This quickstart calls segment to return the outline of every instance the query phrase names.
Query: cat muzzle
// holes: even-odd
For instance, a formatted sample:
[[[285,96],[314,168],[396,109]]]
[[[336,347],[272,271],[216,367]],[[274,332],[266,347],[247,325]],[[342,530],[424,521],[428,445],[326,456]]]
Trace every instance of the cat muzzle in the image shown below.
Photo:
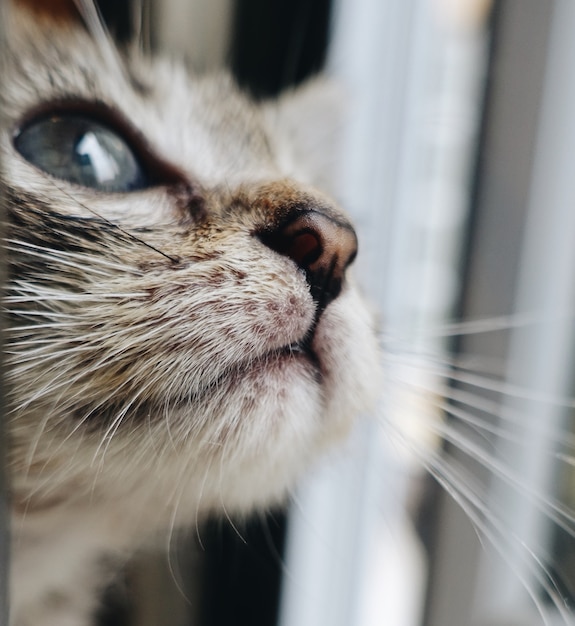
[[[357,239],[353,226],[342,217],[331,215],[315,209],[303,209],[297,211],[272,231],[265,231],[259,234],[261,241],[272,250],[293,260],[304,272],[319,314],[338,296],[341,290],[346,270],[356,257],[357,251]]]

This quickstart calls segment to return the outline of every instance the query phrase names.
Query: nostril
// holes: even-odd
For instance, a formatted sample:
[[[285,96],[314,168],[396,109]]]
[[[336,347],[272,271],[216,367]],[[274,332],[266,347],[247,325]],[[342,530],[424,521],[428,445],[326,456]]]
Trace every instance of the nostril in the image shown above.
[[[357,251],[357,238],[351,225],[343,219],[317,210],[300,210],[278,226],[261,231],[258,235],[262,242],[272,250],[291,259],[305,272],[311,294],[321,311],[339,295],[345,271],[354,259]]]
[[[291,241],[287,238],[289,244],[285,254],[291,258],[301,267],[307,267],[318,259],[322,252],[321,240],[316,233],[305,231],[295,235]]]
[[[319,234],[310,230],[303,230],[293,229],[288,226],[276,231],[261,233],[260,238],[265,245],[282,255],[292,259],[300,267],[305,270],[312,264],[318,260],[322,253],[322,242]]]

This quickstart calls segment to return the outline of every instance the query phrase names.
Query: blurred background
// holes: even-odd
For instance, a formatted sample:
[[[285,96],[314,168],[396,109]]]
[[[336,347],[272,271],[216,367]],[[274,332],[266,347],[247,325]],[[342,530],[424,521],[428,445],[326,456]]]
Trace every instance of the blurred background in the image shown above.
[[[255,98],[270,98],[321,70],[343,85],[347,111],[341,127],[343,146],[334,194],[358,226],[361,251],[355,272],[380,316],[385,366],[381,405],[376,414],[365,418],[342,453],[324,460],[297,492],[291,509],[234,526],[223,520],[174,540],[171,555],[141,555],[111,593],[101,625],[250,626],[517,626],[575,624],[574,441],[575,132],[575,4],[570,0],[152,0],[133,3],[101,0],[102,10],[120,38],[130,38],[136,13],[152,47],[184,55],[199,72],[228,66]]]

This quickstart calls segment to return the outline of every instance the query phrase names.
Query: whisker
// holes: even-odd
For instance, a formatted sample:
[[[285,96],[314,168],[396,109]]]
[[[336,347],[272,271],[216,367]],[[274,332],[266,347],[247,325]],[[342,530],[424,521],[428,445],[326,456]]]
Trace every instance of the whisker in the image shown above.
[[[185,493],[188,488],[188,482],[185,478],[185,474],[188,469],[188,465],[184,463],[175,482],[174,480],[175,487],[169,501],[173,503],[172,512],[169,523],[167,537],[166,553],[168,568],[171,577],[177,590],[183,599],[190,605],[192,605],[192,600],[189,596],[182,579],[180,568],[178,567],[176,558],[178,553],[178,549],[172,549],[176,541],[178,512]]]
[[[566,310],[562,311],[558,310],[551,316],[545,312],[538,311],[524,312],[517,312],[512,314],[480,318],[475,320],[455,321],[433,327],[418,328],[410,336],[411,342],[424,339],[438,339],[479,334],[484,334],[510,330],[545,324],[554,324],[560,319],[572,319],[575,315],[574,311]],[[402,335],[389,331],[384,333],[395,341]]]
[[[482,430],[490,432],[506,440],[518,444],[523,442],[522,438],[518,434],[518,428],[525,429],[525,415],[520,411],[501,404],[496,410],[497,403],[486,400],[460,390],[450,388],[446,394],[447,398],[476,409],[483,411],[505,425],[504,427],[490,425],[481,417],[471,418],[469,413],[453,412],[450,404],[445,404],[445,410],[461,420],[473,425]],[[556,448],[575,448],[575,437],[572,433],[561,430],[557,432],[547,432],[545,445],[551,449],[547,451],[559,460],[560,454]],[[513,431],[508,428],[511,424]]]
[[[546,592],[566,624],[570,623],[570,610],[562,596],[556,580],[539,555],[532,549],[494,514],[476,486],[475,493],[471,488],[474,482],[468,474],[452,460],[455,469],[451,469],[446,460],[433,451],[425,450],[406,439],[401,431],[391,423],[394,436],[398,437],[402,444],[418,457],[422,464],[463,510],[479,534],[484,537],[504,559],[523,586],[546,624],[551,625],[549,613],[531,578]],[[530,575],[528,580],[516,560],[519,559],[527,567]]]
[[[244,545],[248,545],[248,542],[241,532],[235,524],[232,519],[228,512],[223,499],[224,498],[220,498],[220,504],[222,508],[225,518],[232,528],[234,532]]]
[[[575,399],[565,396],[561,396],[535,391],[527,387],[472,372],[467,371],[462,367],[451,368],[445,365],[435,363],[427,359],[423,360],[413,360],[410,365],[429,371],[448,380],[466,384],[476,388],[497,393],[506,396],[550,406],[565,408],[575,408]]]
[[[388,363],[392,366],[399,364],[425,369],[430,366],[434,366],[448,373],[452,368],[493,377],[502,376],[505,372],[505,363],[503,359],[467,353],[461,354],[452,354],[446,349],[439,349],[435,352],[424,351],[420,348],[397,347],[393,349],[385,349],[384,354],[384,363]]]
[[[575,539],[575,512],[569,507],[564,505],[558,500],[549,498],[533,490],[517,473],[512,471],[510,467],[504,465],[495,453],[490,453],[484,448],[475,443],[462,432],[454,427],[448,422],[439,422],[435,420],[428,420],[422,424],[427,430],[432,432],[443,440],[449,442],[458,449],[490,471],[492,475],[496,476],[525,497],[555,524]],[[438,401],[438,406],[446,412],[457,417],[467,424],[470,420],[466,412],[443,401]],[[507,438],[525,449],[529,447],[527,442],[522,440],[517,436]],[[389,427],[391,422],[386,421],[383,427]],[[399,432],[397,425],[391,424],[395,430]],[[471,425],[476,426],[477,422],[474,418]],[[403,432],[401,438],[405,438]]]
[[[109,256],[105,257],[96,255],[91,256],[90,260],[90,264],[86,264],[86,260],[85,255],[67,251],[55,249],[37,245],[23,240],[7,238],[5,240],[5,249],[12,252],[21,253],[39,258],[43,260],[50,259],[62,265],[82,270],[83,273],[92,273],[103,276],[113,275],[102,270],[98,270],[96,266],[125,273],[141,276],[144,273],[136,267],[117,262],[111,262]]]
[[[417,382],[404,384],[413,387],[413,394],[422,391],[426,393],[426,398],[436,407],[467,424],[479,433],[488,433],[516,444],[524,443],[524,439],[518,434],[517,429],[525,429],[525,414],[519,410],[515,410],[508,406],[480,395],[448,385],[436,383],[435,385],[418,380]],[[575,448],[575,438],[573,434],[562,431],[555,433],[547,433],[547,444],[552,449],[548,452],[558,459],[561,457],[556,447],[569,448]],[[453,404],[435,399],[441,397],[481,412],[491,417],[496,418],[495,422],[461,409],[457,409]],[[426,420],[426,416],[422,415],[421,419]],[[515,427],[512,431],[510,427]]]
[[[76,6],[94,40],[97,44],[100,52],[107,63],[110,70],[115,70],[119,77],[124,77],[125,73],[124,65],[110,34],[108,32],[96,3],[92,0],[73,0]]]
[[[212,465],[213,459],[209,458],[205,472],[201,483],[197,501],[195,509],[194,524],[195,528],[195,532],[199,545],[202,551],[205,551],[205,546],[201,537],[200,528],[200,521],[199,523],[200,514],[201,502],[204,495],[206,483],[209,475],[212,469]]]
[[[501,463],[497,457],[487,452],[462,435],[456,429],[444,424],[440,426],[434,426],[446,441],[450,442],[467,455],[480,463],[492,473],[518,491],[537,507],[555,523],[571,536],[575,538],[575,513],[571,508],[562,505],[559,501],[548,498],[535,491],[515,472]]]
[[[177,265],[182,261],[178,258],[167,254],[158,248],[127,230],[123,228],[118,224],[104,217],[96,211],[83,203],[73,196],[55,181],[46,175],[45,178],[51,182],[58,190],[74,202],[96,217],[104,223],[116,230],[132,241],[138,244],[146,247],[158,254],[169,260],[172,264]],[[87,3],[89,0],[74,0],[77,2]]]

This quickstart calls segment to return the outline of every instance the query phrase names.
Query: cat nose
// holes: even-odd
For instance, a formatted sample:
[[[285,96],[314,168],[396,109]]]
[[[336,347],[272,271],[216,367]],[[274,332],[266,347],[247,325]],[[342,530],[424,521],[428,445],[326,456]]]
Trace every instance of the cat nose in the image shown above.
[[[321,311],[339,295],[346,270],[356,257],[357,251],[357,236],[351,224],[341,216],[315,209],[298,209],[273,230],[260,233],[260,240],[272,250],[293,260],[305,273],[312,297]]]

